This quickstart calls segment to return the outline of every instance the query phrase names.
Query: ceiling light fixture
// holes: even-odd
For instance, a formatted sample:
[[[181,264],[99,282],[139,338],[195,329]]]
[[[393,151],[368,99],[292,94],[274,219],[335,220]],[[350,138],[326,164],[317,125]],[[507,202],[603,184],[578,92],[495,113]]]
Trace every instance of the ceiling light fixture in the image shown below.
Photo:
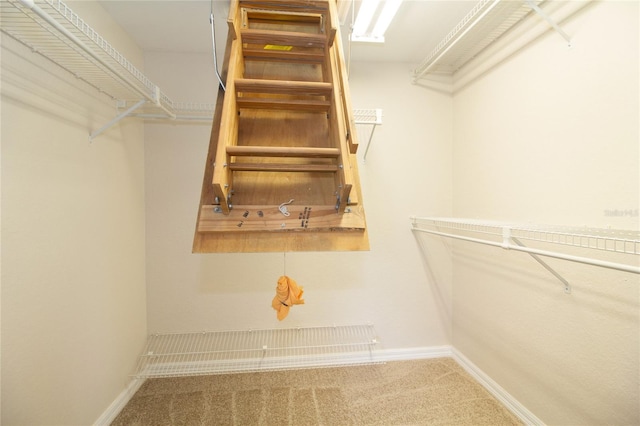
[[[351,41],[360,41],[384,43],[384,35],[402,2],[402,0],[362,0],[362,2],[356,18],[351,36]],[[375,24],[372,24],[375,18]]]

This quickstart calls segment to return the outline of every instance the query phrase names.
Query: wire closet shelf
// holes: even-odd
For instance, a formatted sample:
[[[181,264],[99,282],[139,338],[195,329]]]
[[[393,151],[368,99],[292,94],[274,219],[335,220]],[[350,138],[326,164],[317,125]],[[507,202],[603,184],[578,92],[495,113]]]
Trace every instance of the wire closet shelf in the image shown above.
[[[640,274],[639,258],[633,256],[640,256],[640,231],[529,224],[517,224],[467,219],[411,217],[412,230],[420,232],[519,251],[526,252],[534,256],[545,256],[633,273]],[[522,241],[536,242],[558,247],[567,246],[582,248],[594,256],[577,256],[560,250],[551,250],[526,246]],[[623,254],[626,263],[612,262],[600,259],[594,254],[600,251]]]
[[[521,0],[504,1],[500,0],[480,0],[471,10],[440,42],[414,71],[414,81],[430,73],[439,73],[452,74],[528,15],[532,9],[529,2]]]
[[[118,102],[118,107],[123,109],[135,106],[137,111],[172,119],[184,117],[211,119],[215,105],[207,103],[174,102],[95,30],[84,21],[61,0],[3,0],[0,5],[2,18],[0,28],[6,34],[80,79]]]
[[[336,326],[301,328],[206,332],[175,334],[153,334],[149,336],[145,349],[140,357],[134,377],[139,378],[152,378],[253,372],[371,364],[378,363],[373,356],[378,341],[373,325],[356,325],[354,326]]]
[[[565,18],[585,6],[589,1],[576,2],[554,17],[550,16],[550,12],[558,12],[556,5],[543,8],[551,3],[540,0],[479,0],[471,10],[440,42],[429,54],[414,71],[413,79],[414,83],[430,74],[440,74],[453,75],[481,54],[488,48],[504,36],[513,31],[527,20],[531,23],[530,16],[537,15],[539,19],[545,21],[549,28],[553,28],[571,47],[571,40],[569,36],[556,21]]]

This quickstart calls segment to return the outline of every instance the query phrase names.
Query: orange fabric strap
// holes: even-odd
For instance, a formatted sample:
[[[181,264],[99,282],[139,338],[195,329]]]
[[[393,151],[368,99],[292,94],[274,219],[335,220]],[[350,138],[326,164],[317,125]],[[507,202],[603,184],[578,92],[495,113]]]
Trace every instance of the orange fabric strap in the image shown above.
[[[276,288],[276,294],[272,302],[272,306],[277,312],[277,316],[278,320],[283,320],[288,314],[291,307],[296,304],[303,304],[305,303],[302,297],[304,292],[302,287],[297,285],[297,283],[292,278],[285,276],[281,276],[278,280]]]

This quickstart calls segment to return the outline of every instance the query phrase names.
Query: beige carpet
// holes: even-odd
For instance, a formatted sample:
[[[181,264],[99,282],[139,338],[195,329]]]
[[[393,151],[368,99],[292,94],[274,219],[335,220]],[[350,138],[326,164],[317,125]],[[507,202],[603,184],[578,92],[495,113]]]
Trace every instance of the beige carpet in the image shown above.
[[[454,361],[448,358],[392,362],[376,365],[255,373],[247,373],[147,380],[111,425],[385,425],[521,425],[519,421]]]

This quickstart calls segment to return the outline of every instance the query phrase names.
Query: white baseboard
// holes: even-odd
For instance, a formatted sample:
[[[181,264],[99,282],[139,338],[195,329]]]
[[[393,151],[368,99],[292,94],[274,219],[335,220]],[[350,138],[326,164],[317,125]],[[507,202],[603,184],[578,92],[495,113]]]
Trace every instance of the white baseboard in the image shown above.
[[[496,398],[499,401],[525,424],[535,426],[543,426],[544,422],[538,418],[485,373],[474,364],[459,351],[453,348],[452,354],[452,358],[459,364]]]
[[[447,357],[452,358],[509,410],[525,424],[535,426],[542,426],[545,424],[499,385],[460,352],[451,346],[439,346],[437,347],[422,347],[403,349],[381,350],[375,352],[375,359],[382,362]]]
[[[94,426],[100,426],[104,425],[107,426],[111,424],[137,391],[144,382],[144,379],[133,379],[129,384],[117,397],[112,403],[94,423]]]
[[[381,362],[409,360],[438,358],[445,357],[452,357],[452,346],[434,346],[432,347],[421,347],[397,349],[381,350],[375,351],[373,357],[375,361]]]

